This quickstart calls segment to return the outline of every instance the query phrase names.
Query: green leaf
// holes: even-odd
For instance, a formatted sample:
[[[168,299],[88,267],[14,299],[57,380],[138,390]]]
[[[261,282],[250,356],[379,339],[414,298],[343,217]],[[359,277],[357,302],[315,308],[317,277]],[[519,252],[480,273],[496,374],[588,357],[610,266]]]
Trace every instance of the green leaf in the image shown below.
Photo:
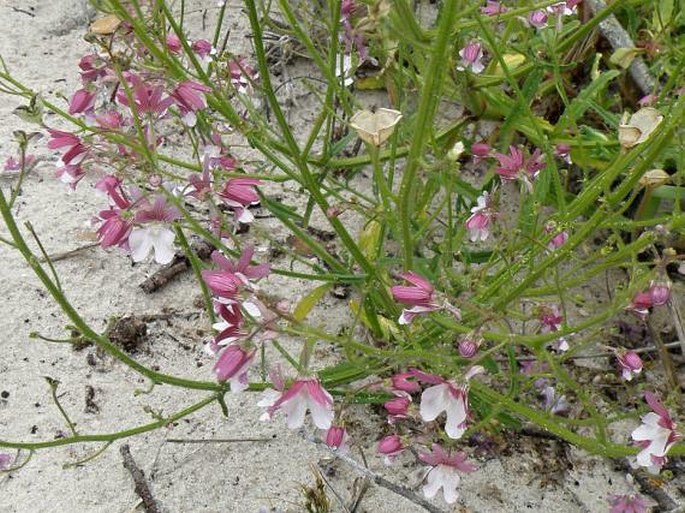
[[[557,123],[554,131],[556,136],[564,135],[569,127],[575,125],[587,110],[593,106],[591,102],[601,93],[606,90],[611,82],[622,73],[617,70],[611,70],[600,74],[572,100],[569,106],[567,107]]]
[[[303,297],[294,309],[293,316],[297,321],[303,321],[325,294],[330,290],[333,285],[332,283],[325,283],[313,289],[310,293]]]

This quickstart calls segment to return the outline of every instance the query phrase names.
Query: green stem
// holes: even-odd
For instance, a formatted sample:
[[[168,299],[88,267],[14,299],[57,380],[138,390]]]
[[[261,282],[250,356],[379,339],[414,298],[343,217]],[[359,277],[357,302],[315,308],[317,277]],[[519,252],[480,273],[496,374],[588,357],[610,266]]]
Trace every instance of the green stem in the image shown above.
[[[143,365],[122,351],[104,336],[94,331],[79,314],[67,299],[65,295],[50,278],[28,246],[17,226],[4,194],[0,188],[0,213],[18,250],[62,310],[81,334],[111,355],[129,367],[156,383],[164,383],[185,388],[207,390],[224,391],[224,386],[213,382],[197,381],[180,378],[155,371]]]
[[[217,395],[213,394],[201,401],[170,416],[151,423],[126,430],[110,433],[90,435],[78,435],[42,442],[16,442],[4,440],[0,440],[0,447],[34,450],[56,447],[81,443],[106,442],[110,443],[116,440],[133,436],[158,429],[168,425],[201,409],[213,402],[217,400]]]
[[[431,131],[432,122],[440,95],[446,68],[445,64],[450,46],[451,33],[458,6],[457,0],[445,0],[440,13],[437,38],[432,51],[430,63],[424,75],[425,82],[421,90],[417,118],[413,131],[413,137],[400,187],[399,200],[399,211],[404,259],[404,268],[410,271],[413,267],[413,259],[414,243],[412,233],[412,220],[415,214],[414,210],[415,200],[415,184],[416,176],[424,149],[425,143]]]

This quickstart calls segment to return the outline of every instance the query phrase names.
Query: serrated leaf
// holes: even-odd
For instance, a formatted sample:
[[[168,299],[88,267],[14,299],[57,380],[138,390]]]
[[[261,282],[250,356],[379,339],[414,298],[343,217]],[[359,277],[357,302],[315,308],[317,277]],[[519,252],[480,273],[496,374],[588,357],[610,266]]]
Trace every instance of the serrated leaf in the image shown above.
[[[303,321],[321,299],[331,288],[333,284],[331,283],[326,283],[317,287],[302,298],[294,309],[293,316],[297,321]]]

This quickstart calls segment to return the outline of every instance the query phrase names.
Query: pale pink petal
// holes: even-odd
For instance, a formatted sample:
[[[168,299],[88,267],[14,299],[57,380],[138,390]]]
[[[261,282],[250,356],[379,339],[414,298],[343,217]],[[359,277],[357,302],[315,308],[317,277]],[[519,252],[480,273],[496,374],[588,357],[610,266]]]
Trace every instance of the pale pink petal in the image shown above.
[[[445,383],[434,386],[427,389],[422,393],[420,407],[420,412],[421,418],[425,421],[434,421],[442,412],[446,410],[449,402],[451,400],[449,392],[449,385]]]

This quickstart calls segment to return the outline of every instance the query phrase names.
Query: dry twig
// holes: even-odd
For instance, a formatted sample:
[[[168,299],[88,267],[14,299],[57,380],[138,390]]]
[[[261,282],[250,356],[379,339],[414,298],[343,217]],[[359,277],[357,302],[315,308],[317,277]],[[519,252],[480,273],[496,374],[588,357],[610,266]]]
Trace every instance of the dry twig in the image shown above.
[[[122,455],[124,467],[128,470],[131,475],[135,485],[135,492],[141,499],[146,513],[162,513],[151,492],[145,477],[144,473],[136,463],[131,454],[129,445],[125,444],[120,447],[120,454]]]
[[[164,286],[176,276],[185,271],[191,267],[191,263],[187,256],[183,253],[179,252],[174,257],[173,261],[157,271],[139,285],[147,293],[151,293],[156,291]],[[215,248],[210,243],[203,241],[191,243],[191,250],[202,260],[207,260]]]

